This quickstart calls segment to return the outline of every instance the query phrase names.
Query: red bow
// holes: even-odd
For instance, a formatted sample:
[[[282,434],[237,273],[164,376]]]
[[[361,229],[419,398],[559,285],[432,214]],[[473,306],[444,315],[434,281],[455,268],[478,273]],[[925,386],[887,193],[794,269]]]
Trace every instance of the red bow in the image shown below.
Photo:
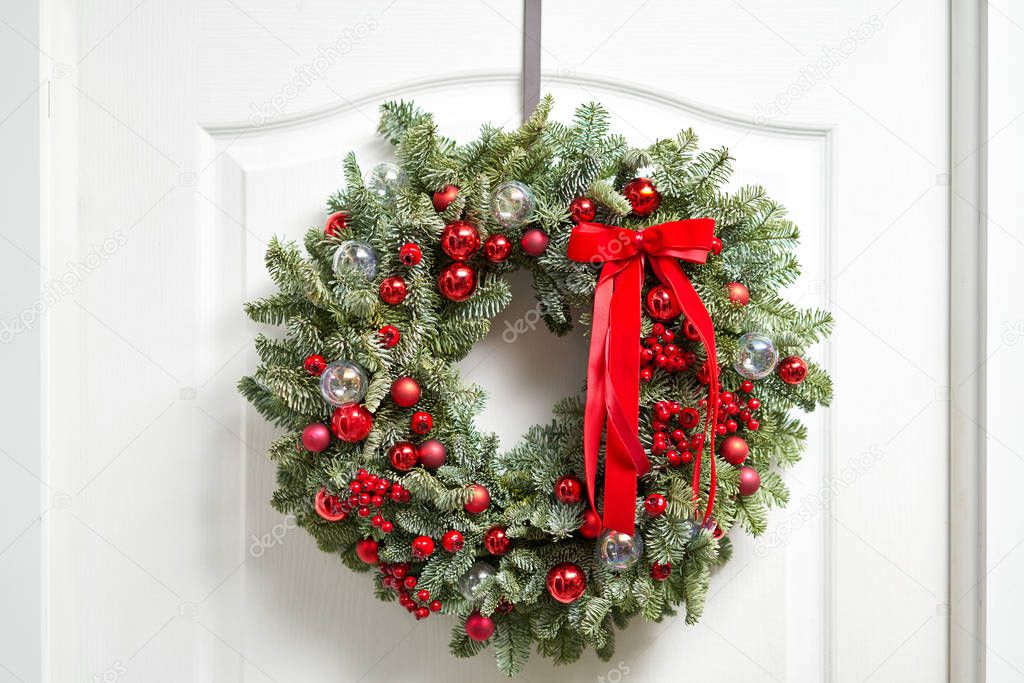
[[[693,323],[706,350],[709,393],[704,431],[710,433],[710,479],[708,503],[703,520],[706,524],[711,515],[717,483],[714,453],[714,419],[718,397],[718,371],[713,323],[709,314],[678,261],[705,263],[714,230],[714,219],[702,218],[661,223],[639,231],[583,221],[573,229],[566,254],[574,261],[604,264],[595,290],[589,355],[584,430],[585,471],[591,508],[595,508],[595,487],[601,436],[607,421],[605,473],[604,527],[632,535],[634,531],[637,478],[650,470],[650,463],[638,436],[641,306],[645,261],[649,259],[654,274],[673,293],[684,315]],[[693,499],[696,512],[700,486],[702,440],[694,458]]]

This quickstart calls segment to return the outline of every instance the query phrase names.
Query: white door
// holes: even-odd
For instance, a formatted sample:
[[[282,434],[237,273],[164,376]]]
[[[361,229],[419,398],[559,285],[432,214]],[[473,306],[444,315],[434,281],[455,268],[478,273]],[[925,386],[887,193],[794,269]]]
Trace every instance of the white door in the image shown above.
[[[446,619],[416,623],[374,601],[367,577],[350,574],[268,506],[275,474],[263,451],[274,433],[235,392],[236,380],[254,366],[253,329],[240,314],[243,301],[270,290],[261,257],[272,234],[296,238],[323,218],[324,199],[340,184],[340,160],[350,149],[366,160],[384,159],[389,149],[374,135],[377,105],[388,98],[411,98],[435,113],[444,133],[466,139],[484,122],[519,123],[523,8],[519,2],[439,2],[341,3],[329,0],[52,0],[44,4],[40,48],[48,102],[48,235],[42,255],[52,280],[73,272],[76,285],[45,312],[43,468],[9,475],[42,488],[44,595],[42,666],[7,646],[0,681],[502,681],[487,653],[468,662],[449,658]],[[948,537],[949,29],[946,4],[930,1],[545,2],[542,13],[542,87],[556,96],[558,117],[568,118],[577,102],[599,99],[612,111],[617,129],[639,144],[692,125],[708,146],[726,144],[737,159],[736,181],[763,183],[802,228],[804,274],[790,298],[834,311],[838,332],[816,352],[836,379],[836,404],[810,417],[811,443],[803,463],[785,475],[793,491],[790,509],[776,512],[766,539],[738,538],[734,559],[716,575],[701,625],[636,623],[622,633],[611,665],[588,655],[566,669],[535,658],[521,677],[524,681],[714,680],[725,681],[946,681],[951,609]],[[584,351],[579,337],[556,342],[541,328],[516,345],[501,345],[498,332],[463,365],[469,377],[503,397],[483,418],[508,443],[549,414],[549,405],[581,383]],[[557,353],[556,378],[529,374],[531,352]],[[517,319],[531,304],[525,286],[507,316]]]

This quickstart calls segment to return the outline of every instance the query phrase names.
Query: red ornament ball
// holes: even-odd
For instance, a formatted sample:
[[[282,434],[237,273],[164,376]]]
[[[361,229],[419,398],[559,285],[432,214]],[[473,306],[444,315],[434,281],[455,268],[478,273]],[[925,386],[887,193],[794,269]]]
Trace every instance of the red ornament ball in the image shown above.
[[[410,377],[400,377],[393,382],[390,392],[391,397],[394,403],[401,407],[410,407],[416,404],[419,400],[421,396],[421,389],[416,380]]]
[[[779,362],[777,371],[781,380],[787,384],[794,385],[801,383],[806,378],[807,372],[807,367],[806,363],[802,358],[795,356],[789,356]]]
[[[406,243],[399,249],[399,259],[404,265],[412,267],[419,264],[422,259],[422,252],[420,247],[414,243]]]
[[[655,187],[652,181],[646,178],[637,178],[628,182],[624,188],[623,193],[631,205],[633,214],[642,217],[649,216],[657,210],[661,201],[661,196]]]
[[[413,556],[421,559],[429,557],[433,553],[435,545],[433,540],[427,536],[419,536],[412,541],[412,552]]]
[[[569,208],[571,218],[574,223],[588,222],[595,220],[597,207],[596,203],[589,197],[582,196],[576,198],[570,203]]]
[[[505,527],[495,526],[490,529],[485,533],[484,540],[485,549],[490,553],[494,555],[502,555],[508,552],[511,546],[511,541],[507,536]]]
[[[410,428],[415,434],[424,435],[429,433],[433,425],[432,416],[428,413],[424,411],[417,411],[412,416],[410,420]]]
[[[479,514],[485,511],[489,507],[490,501],[490,495],[487,488],[479,484],[473,484],[470,488],[470,495],[463,508],[470,514]]]
[[[418,448],[418,452],[420,464],[429,469],[436,469],[445,463],[446,455],[446,448],[441,442],[435,439],[431,439],[420,444]]]
[[[418,458],[417,450],[414,444],[407,441],[403,441],[395,444],[389,449],[388,454],[389,460],[391,464],[396,470],[403,471],[407,471],[413,468],[417,464]]]
[[[583,570],[575,564],[570,562],[563,562],[552,567],[549,571],[546,578],[546,585],[549,592],[556,601],[565,604],[571,603],[578,599],[586,590],[587,582]]]
[[[561,477],[555,482],[554,491],[555,499],[562,503],[569,504],[578,503],[582,498],[582,484],[578,478],[572,475],[566,475]]]
[[[443,212],[454,201],[458,194],[459,189],[456,185],[449,184],[439,190],[434,192],[432,196],[432,202],[433,206],[437,212]]]
[[[489,617],[484,616],[478,611],[473,611],[467,618],[465,625],[465,631],[467,636],[474,641],[486,641],[493,635],[495,628],[494,621]]]
[[[723,248],[723,243],[721,239],[717,237],[711,237],[711,252],[716,255],[720,254]]]
[[[459,551],[464,545],[464,538],[463,534],[456,530],[449,530],[442,536],[442,546],[447,552],[454,553]]]
[[[325,223],[324,234],[329,237],[340,237],[343,232],[347,229],[348,214],[342,210],[329,215]]]
[[[331,522],[340,521],[348,517],[343,502],[339,497],[328,493],[325,488],[321,488],[314,498],[314,508],[317,514],[325,520]]]
[[[668,579],[671,573],[671,564],[667,562],[663,563],[656,562],[651,565],[650,574],[653,579],[657,581],[664,581]]]
[[[475,292],[476,282],[476,272],[473,267],[461,262],[457,262],[449,265],[442,270],[437,279],[438,288],[447,299],[458,302],[467,300]]]
[[[355,443],[364,440],[369,434],[373,426],[373,416],[363,405],[355,404],[349,404],[335,409],[332,418],[332,430],[339,439],[348,443]]]
[[[312,376],[320,376],[326,368],[327,364],[325,359],[320,354],[311,354],[304,359],[303,366],[305,371]]]
[[[645,498],[644,505],[645,509],[650,516],[655,517],[661,516],[667,510],[667,502],[664,496],[659,493],[651,493]]]
[[[384,279],[379,288],[379,294],[381,299],[386,303],[390,305],[395,305],[399,304],[405,300],[408,294],[408,288],[404,279],[398,276],[391,276]]]
[[[732,282],[726,285],[726,292],[731,303],[738,306],[744,306],[748,304],[749,300],[749,290],[745,285],[739,282]]]
[[[603,523],[599,515],[592,509],[587,509],[584,513],[584,520],[582,525],[579,530],[581,535],[585,538],[592,539],[596,538],[603,532]]]
[[[484,244],[484,253],[487,259],[493,263],[498,263],[504,261],[510,256],[512,249],[512,245],[509,239],[503,234],[494,234],[489,237]]]
[[[365,563],[373,565],[379,563],[378,550],[378,545],[377,541],[371,538],[366,538],[358,541],[356,545],[356,553],[359,559]]]
[[[331,437],[330,430],[324,425],[320,423],[313,423],[304,428],[301,435],[301,441],[305,450],[315,453],[323,452],[330,445]]]
[[[658,285],[651,288],[646,297],[646,309],[649,315],[656,320],[667,321],[678,317],[682,312],[679,304],[671,290],[663,285]]]
[[[520,242],[523,251],[528,255],[536,257],[542,255],[545,251],[549,242],[548,236],[544,231],[534,228],[525,232]]]
[[[384,347],[387,348],[393,348],[399,342],[401,335],[399,329],[392,325],[385,325],[379,329],[378,334]]]
[[[441,239],[441,249],[450,257],[458,261],[464,261],[474,254],[480,246],[481,242],[477,228],[472,224],[466,221],[458,220],[446,225],[442,232]]]
[[[745,466],[739,469],[739,494],[743,496],[748,496],[753,494],[759,489],[761,481],[758,472],[753,467]]]
[[[749,454],[749,447],[746,441],[742,437],[736,436],[729,436],[722,441],[719,452],[722,457],[729,463],[735,466],[739,466],[745,461]]]

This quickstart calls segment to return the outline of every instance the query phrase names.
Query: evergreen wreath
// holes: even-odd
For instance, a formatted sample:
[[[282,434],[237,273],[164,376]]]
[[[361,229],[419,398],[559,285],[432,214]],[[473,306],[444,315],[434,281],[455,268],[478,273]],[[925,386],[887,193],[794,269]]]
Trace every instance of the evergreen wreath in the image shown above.
[[[246,305],[247,315],[257,323],[284,327],[284,334],[256,337],[260,365],[238,388],[262,415],[286,431],[268,451],[279,472],[273,502],[353,571],[373,572],[377,598],[397,602],[419,620],[437,612],[456,616],[450,647],[455,656],[468,657],[493,644],[499,669],[510,677],[522,668],[532,648],[559,663],[575,661],[589,645],[606,661],[613,653],[616,631],[637,614],[659,621],[684,604],[687,624],[701,617],[712,571],[732,554],[729,535],[737,527],[756,535],[765,532],[768,507],[786,504],[789,492],[777,471],[800,460],[807,430],[789,411],[828,405],[832,382],[819,366],[802,358],[806,348],[829,336],[833,320],[825,311],[797,309],[777,291],[797,279],[797,229],[760,186],[724,191],[732,166],[727,149],[700,151],[692,129],[639,150],[609,131],[609,114],[597,103],[579,107],[571,124],[550,121],[550,96],[520,129],[508,131],[485,124],[478,139],[462,146],[438,134],[433,116],[404,101],[383,104],[378,131],[395,145],[397,164],[380,164],[364,176],[352,153],[344,161],[345,188],[331,197],[326,228],[307,231],[304,256],[294,243],[271,240],[265,265],[280,291]],[[521,444],[502,452],[496,437],[473,425],[486,397],[480,388],[463,384],[456,367],[512,298],[506,274],[528,268],[546,325],[559,336],[578,323],[590,327],[601,268],[569,257],[570,236],[582,225],[639,232],[657,222],[714,219],[708,261],[680,263],[714,322],[717,373],[711,371],[702,335],[659,279],[642,269],[643,307],[639,345],[639,441],[651,465],[638,479],[627,532],[603,528],[601,516],[590,507],[583,455],[585,400],[575,395],[556,404],[552,423],[531,428]],[[713,514],[708,500],[717,457],[717,498]],[[718,436],[717,456],[699,454]],[[607,508],[607,496],[597,491],[596,510]]]

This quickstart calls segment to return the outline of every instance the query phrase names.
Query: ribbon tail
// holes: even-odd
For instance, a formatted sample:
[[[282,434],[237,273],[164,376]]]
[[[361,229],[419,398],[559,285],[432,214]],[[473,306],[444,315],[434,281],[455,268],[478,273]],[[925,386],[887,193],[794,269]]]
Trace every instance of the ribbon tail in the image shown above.
[[[590,509],[596,511],[595,491],[601,439],[605,424],[605,402],[606,362],[605,351],[610,324],[609,313],[613,292],[614,266],[606,265],[600,277],[595,291],[590,346],[589,350],[583,439],[584,461],[584,469]]]

